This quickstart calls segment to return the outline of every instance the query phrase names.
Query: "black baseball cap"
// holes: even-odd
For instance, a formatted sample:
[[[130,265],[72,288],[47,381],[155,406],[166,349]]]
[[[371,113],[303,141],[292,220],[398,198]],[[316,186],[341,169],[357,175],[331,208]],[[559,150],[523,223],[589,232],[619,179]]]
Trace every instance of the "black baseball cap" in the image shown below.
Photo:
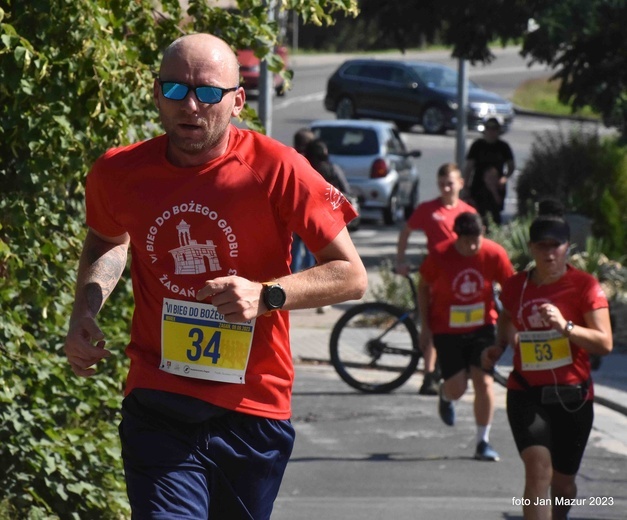
[[[567,222],[561,218],[551,217],[537,217],[530,226],[529,234],[531,243],[535,243],[548,240],[554,241],[560,244],[566,243],[570,241],[570,228]]]

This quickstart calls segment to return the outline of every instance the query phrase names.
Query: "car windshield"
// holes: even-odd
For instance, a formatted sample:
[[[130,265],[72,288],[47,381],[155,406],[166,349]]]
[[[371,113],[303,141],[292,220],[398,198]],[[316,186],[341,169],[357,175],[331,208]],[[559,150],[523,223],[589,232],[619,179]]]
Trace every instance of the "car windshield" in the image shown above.
[[[411,68],[425,85],[431,88],[457,88],[458,84],[458,74],[455,70],[444,67],[440,67],[436,66],[432,67],[421,65],[412,65]],[[468,84],[470,88],[479,88],[475,82],[468,80]]]
[[[378,153],[378,146],[376,134],[374,130],[342,127],[326,127],[322,128],[315,128],[314,131],[320,139],[326,143],[330,154],[339,155],[350,155],[354,156],[363,155],[374,155]]]
[[[432,67],[420,65],[415,65],[411,67],[423,83],[429,87],[442,88],[457,88],[457,80],[458,74],[454,70],[443,67]]]

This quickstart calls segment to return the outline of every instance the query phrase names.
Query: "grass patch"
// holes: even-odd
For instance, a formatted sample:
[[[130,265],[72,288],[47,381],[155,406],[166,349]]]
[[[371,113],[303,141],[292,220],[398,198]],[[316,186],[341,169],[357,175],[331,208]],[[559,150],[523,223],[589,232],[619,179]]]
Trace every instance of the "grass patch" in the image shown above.
[[[517,106],[524,109],[557,115],[589,117],[600,119],[600,115],[588,107],[586,107],[573,113],[570,106],[559,102],[558,97],[559,81],[550,81],[549,78],[539,78],[525,81],[516,89],[512,97],[512,102]]]

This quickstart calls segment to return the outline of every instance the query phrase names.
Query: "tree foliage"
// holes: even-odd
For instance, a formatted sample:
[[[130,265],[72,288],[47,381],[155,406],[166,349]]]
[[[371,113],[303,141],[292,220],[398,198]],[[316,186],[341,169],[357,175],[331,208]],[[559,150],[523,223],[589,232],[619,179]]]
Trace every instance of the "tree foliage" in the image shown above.
[[[361,17],[377,23],[373,28],[383,41],[389,41],[389,35],[393,35],[399,49],[404,52],[408,46],[420,41],[432,43],[437,42],[451,47],[453,56],[475,62],[489,63],[494,57],[489,47],[496,42],[504,44],[521,39],[526,30],[528,20],[535,7],[542,0],[478,0],[471,2],[461,2],[457,0],[422,0],[418,2],[407,2],[403,0],[390,0],[382,4],[377,0],[360,0]]]
[[[123,518],[127,511],[117,435],[117,422],[127,364],[122,351],[128,334],[132,305],[129,279],[120,284],[101,314],[100,321],[114,355],[98,367],[98,375],[86,381],[73,376],[61,349],[72,302],[76,268],[84,234],[83,184],[88,167],[106,148],[149,137],[158,129],[152,98],[153,72],[166,45],[183,33],[205,30],[223,36],[236,48],[254,43],[261,50],[271,49],[278,38],[278,25],[268,19],[262,0],[240,0],[238,12],[230,13],[199,0],[189,0],[189,13],[182,12],[178,0],[162,0],[158,5],[151,0],[3,0],[0,4],[0,275],[0,439],[0,519],[39,518]],[[332,23],[331,12],[355,11],[353,0],[288,0],[281,5],[298,9],[310,20],[320,23]]]
[[[422,0],[418,2],[407,2],[403,0],[390,0],[382,4],[377,0],[360,0],[361,15],[355,22],[361,24],[358,39],[351,41],[357,48],[373,48],[373,44],[393,45],[404,52],[410,45],[418,45],[423,42],[440,43],[450,47],[452,56],[476,63],[489,63],[495,58],[490,48],[496,44],[522,43],[522,54],[529,59],[529,63],[539,62],[548,65],[554,72],[552,79],[559,81],[559,100],[576,111],[587,106],[602,114],[607,125],[618,127],[623,136],[627,136],[627,33],[624,29],[627,24],[627,3],[623,0],[477,0],[470,2],[455,0]]]
[[[549,2],[533,16],[538,27],[525,36],[522,53],[534,62],[546,63],[556,71],[552,78],[560,82],[559,100],[571,106],[574,111],[588,105],[604,116],[606,124],[618,127],[624,136],[627,129],[627,33],[625,29],[627,22],[627,3],[622,0],[563,0],[559,2]]]

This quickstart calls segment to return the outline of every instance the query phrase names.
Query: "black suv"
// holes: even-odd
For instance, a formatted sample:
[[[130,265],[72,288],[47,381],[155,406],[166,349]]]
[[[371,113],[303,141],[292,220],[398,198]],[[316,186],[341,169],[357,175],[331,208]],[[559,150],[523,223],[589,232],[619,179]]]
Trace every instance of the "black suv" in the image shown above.
[[[400,130],[407,130],[419,123],[427,134],[440,134],[457,127],[457,88],[458,72],[448,67],[433,62],[366,59],[347,60],[329,77],[324,104],[326,109],[335,113],[340,119],[363,118],[383,119],[395,121]],[[482,131],[486,120],[495,116],[501,123],[505,132],[510,125],[514,117],[513,104],[497,94],[482,89],[469,80],[467,121],[468,129]]]

